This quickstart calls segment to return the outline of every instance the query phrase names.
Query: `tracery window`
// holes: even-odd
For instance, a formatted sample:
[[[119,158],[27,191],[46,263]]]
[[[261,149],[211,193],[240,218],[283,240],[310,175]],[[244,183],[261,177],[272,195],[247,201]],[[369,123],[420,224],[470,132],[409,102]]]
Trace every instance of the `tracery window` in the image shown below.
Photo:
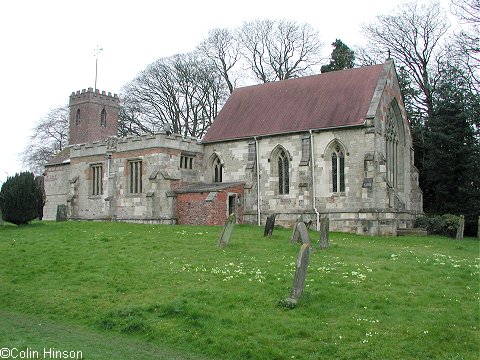
[[[343,151],[339,144],[337,144],[332,151],[331,157],[332,163],[332,192],[345,192],[345,156]]]
[[[399,135],[397,123],[395,114],[394,109],[390,106],[387,116],[385,136],[386,136],[386,163],[387,179],[393,187],[397,187],[398,179],[397,172],[398,174],[398,168],[397,164],[398,158],[398,153]]]
[[[223,180],[223,165],[220,160],[218,156],[216,156],[212,163],[213,175],[213,180],[215,183],[222,182]]]
[[[281,150],[278,155],[277,158],[278,181],[278,194],[289,194],[289,160],[287,155],[285,151]]]

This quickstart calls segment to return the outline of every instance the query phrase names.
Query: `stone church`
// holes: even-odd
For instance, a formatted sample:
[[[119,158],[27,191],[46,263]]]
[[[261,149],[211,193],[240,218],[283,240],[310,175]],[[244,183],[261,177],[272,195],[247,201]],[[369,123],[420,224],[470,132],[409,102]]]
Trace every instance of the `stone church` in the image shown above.
[[[70,124],[69,145],[46,165],[45,188],[47,199],[44,211],[44,219],[55,219],[58,204],[67,206],[68,219],[142,222],[146,223],[222,225],[230,213],[236,213],[238,223],[264,224],[267,215],[277,213],[277,224],[290,226],[300,215],[318,225],[319,217],[329,216],[331,230],[374,235],[396,235],[397,229],[411,227],[414,218],[422,213],[422,193],[418,185],[418,170],[414,167],[411,131],[406,115],[393,61],[382,64],[239,88],[232,93],[203,139],[184,138],[177,134],[161,133],[120,138],[116,136],[119,112],[118,95],[90,89],[72,93],[70,97]]]

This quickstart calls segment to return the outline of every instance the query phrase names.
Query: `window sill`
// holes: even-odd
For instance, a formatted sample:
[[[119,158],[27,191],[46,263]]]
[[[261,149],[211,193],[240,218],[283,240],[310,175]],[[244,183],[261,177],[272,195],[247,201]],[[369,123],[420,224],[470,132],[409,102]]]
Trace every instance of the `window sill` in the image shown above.
[[[346,197],[346,192],[332,192],[331,195],[331,197]]]

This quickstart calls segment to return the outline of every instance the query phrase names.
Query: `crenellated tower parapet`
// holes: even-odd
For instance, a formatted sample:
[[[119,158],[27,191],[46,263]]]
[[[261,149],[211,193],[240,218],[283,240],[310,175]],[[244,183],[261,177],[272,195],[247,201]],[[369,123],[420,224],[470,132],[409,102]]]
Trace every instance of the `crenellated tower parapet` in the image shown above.
[[[117,135],[118,126],[120,103],[118,95],[110,92],[95,90],[92,87],[74,92],[70,95],[69,106],[70,111],[69,126],[69,144],[72,145],[84,143],[91,143],[97,141],[103,141],[109,137]]]

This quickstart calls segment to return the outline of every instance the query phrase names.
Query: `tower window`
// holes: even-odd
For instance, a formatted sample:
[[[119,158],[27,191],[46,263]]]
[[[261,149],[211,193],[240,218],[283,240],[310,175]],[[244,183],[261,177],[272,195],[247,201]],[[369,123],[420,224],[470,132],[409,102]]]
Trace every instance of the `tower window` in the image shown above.
[[[104,107],[101,112],[101,116],[100,123],[101,126],[106,127],[106,114],[107,116],[106,111]]]
[[[80,123],[80,109],[77,109],[76,114],[76,125],[78,126]]]

